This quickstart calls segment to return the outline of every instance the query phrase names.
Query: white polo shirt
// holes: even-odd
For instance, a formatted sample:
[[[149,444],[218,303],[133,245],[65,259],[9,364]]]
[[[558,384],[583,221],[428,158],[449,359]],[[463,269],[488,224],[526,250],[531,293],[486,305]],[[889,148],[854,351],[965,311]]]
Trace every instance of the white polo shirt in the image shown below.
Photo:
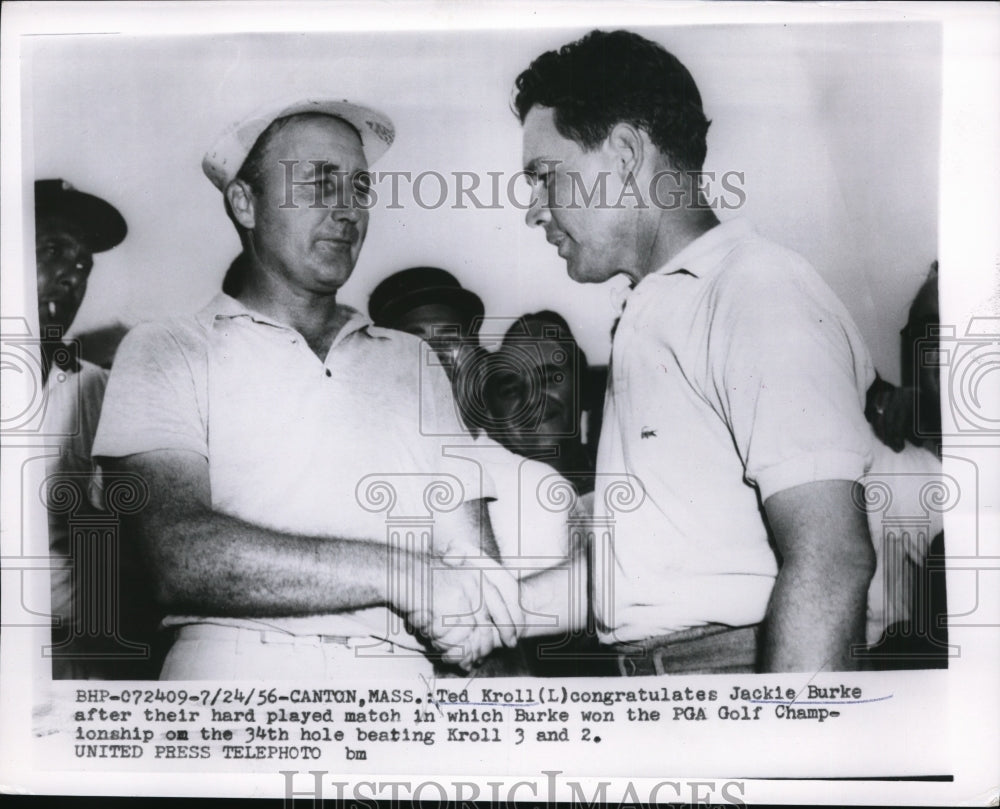
[[[475,462],[446,455],[446,447],[472,441],[459,422],[448,380],[441,369],[422,363],[422,341],[409,335],[375,327],[354,309],[323,360],[316,356],[300,333],[220,293],[196,316],[135,327],[123,341],[115,360],[94,445],[94,456],[119,457],[156,450],[188,450],[208,459],[213,509],[260,526],[295,535],[388,541],[391,531],[416,536],[427,530],[432,506],[441,508],[492,493]],[[170,616],[167,624],[208,623],[283,630],[293,634],[386,637],[390,611],[381,607],[324,615],[257,619],[204,616]],[[406,644],[414,639],[393,634],[392,641]]]
[[[866,392],[875,375],[868,352],[846,309],[803,258],[760,237],[747,222],[737,219],[720,224],[687,246],[663,268],[641,280],[630,293],[615,334],[599,455],[595,515],[598,525],[593,558],[593,602],[603,643],[649,638],[712,622],[744,627],[763,619],[778,568],[763,519],[762,504],[773,493],[811,481],[860,479],[870,463],[872,435],[863,413]],[[630,501],[615,484],[626,476],[639,494]]]

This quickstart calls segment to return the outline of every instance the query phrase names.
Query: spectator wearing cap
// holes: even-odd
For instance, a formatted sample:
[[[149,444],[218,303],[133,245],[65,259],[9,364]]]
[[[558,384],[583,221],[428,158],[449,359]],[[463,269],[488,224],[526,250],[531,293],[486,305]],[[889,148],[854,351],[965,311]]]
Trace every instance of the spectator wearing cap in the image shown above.
[[[413,334],[428,343],[451,381],[463,423],[472,432],[478,432],[484,420],[485,409],[482,403],[480,376],[484,367],[485,352],[479,344],[478,335],[484,313],[483,303],[475,293],[463,287],[452,274],[441,268],[424,266],[410,268],[394,273],[379,283],[369,298],[368,313],[376,325]]]
[[[162,679],[396,678],[432,674],[430,642],[449,659],[470,666],[495,643],[516,643],[516,581],[489,558],[496,553],[474,465],[444,455],[445,444],[464,432],[457,419],[448,380],[438,367],[421,376],[419,339],[378,327],[336,298],[353,271],[368,229],[368,168],[393,143],[393,125],[382,113],[344,101],[315,98],[268,107],[228,128],[204,157],[203,170],[224,197],[227,214],[239,232],[244,256],[234,296],[221,292],[197,315],[136,327],[118,350],[94,451],[106,464],[142,475],[149,485],[149,501],[136,526],[156,574],[157,592],[176,637],[161,672]],[[387,518],[432,516],[417,533],[390,531]],[[481,628],[445,626],[440,616],[477,613]],[[464,564],[468,559],[490,568],[485,574]],[[424,581],[433,586],[434,604],[428,603]]]
[[[55,501],[57,487],[77,488],[77,508],[72,515],[54,507],[49,510],[49,534],[52,568],[50,573],[53,617],[53,678],[129,677],[141,676],[141,666],[100,659],[99,654],[111,652],[142,652],[122,646],[106,624],[94,632],[92,608],[96,597],[106,599],[112,594],[90,592],[96,581],[85,566],[88,556],[82,536],[71,536],[70,520],[100,507],[100,488],[90,456],[107,381],[107,371],[79,356],[76,343],[64,340],[85,297],[94,255],[116,247],[126,236],[127,224],[118,210],[104,199],[78,190],[63,179],[45,179],[34,183],[37,299],[43,379],[45,387],[45,432],[59,437],[59,452],[48,463],[48,487]],[[127,616],[114,615],[119,630]],[[115,561],[115,574],[129,576]],[[115,592],[114,607],[123,603]]]
[[[42,340],[43,375],[46,379],[54,360],[56,364],[76,363],[78,358],[69,356],[62,339],[71,326],[84,299],[90,274],[93,267],[93,254],[110,250],[125,238],[127,231],[126,222],[117,209],[99,197],[78,191],[62,178],[35,181],[35,223],[38,314]]]

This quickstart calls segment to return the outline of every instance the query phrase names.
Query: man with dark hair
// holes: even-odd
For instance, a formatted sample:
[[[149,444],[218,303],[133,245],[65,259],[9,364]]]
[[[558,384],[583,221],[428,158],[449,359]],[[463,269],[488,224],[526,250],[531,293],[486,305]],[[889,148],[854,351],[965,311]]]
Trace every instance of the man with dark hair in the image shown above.
[[[575,281],[598,284],[623,273],[632,285],[616,329],[598,459],[594,518],[614,522],[614,535],[600,531],[592,553],[593,602],[599,633],[623,673],[854,669],[853,645],[864,643],[865,598],[875,561],[864,513],[851,498],[870,461],[872,436],[863,416],[865,393],[874,376],[869,355],[845,308],[803,258],[763,238],[743,219],[719,222],[698,186],[709,126],[695,82],[685,67],[659,45],[627,31],[597,32],[538,58],[517,78],[515,106],[523,127],[523,161],[534,187],[526,224],[543,228]],[[558,609],[567,595],[535,580],[525,596]],[[627,504],[613,496],[621,479],[632,486],[635,497]]]
[[[544,310],[521,316],[509,327],[499,348],[493,356],[490,370],[485,383],[485,398],[492,417],[488,427],[490,436],[513,452],[526,457],[538,457],[572,482],[578,492],[583,495],[593,490],[593,470],[582,440],[581,418],[587,367],[586,357],[578,345],[566,320],[554,311]]]
[[[444,454],[445,437],[461,434],[447,378],[438,368],[421,375],[419,340],[375,325],[336,298],[354,268],[369,224],[367,167],[393,143],[393,125],[381,113],[340,100],[308,99],[265,109],[226,130],[202,161],[205,173],[222,194],[244,246],[231,296],[221,292],[198,315],[136,327],[125,341],[116,360],[93,453],[112,465],[141,475],[148,482],[149,502],[136,521],[176,638],[160,673],[163,679],[259,679],[432,676],[426,641],[445,651],[445,658],[469,666],[495,644],[516,642],[517,601],[500,591],[517,585],[499,566],[476,469]],[[482,627],[445,626],[442,616],[476,614]],[[398,531],[386,520],[405,516],[420,520],[420,531]]]

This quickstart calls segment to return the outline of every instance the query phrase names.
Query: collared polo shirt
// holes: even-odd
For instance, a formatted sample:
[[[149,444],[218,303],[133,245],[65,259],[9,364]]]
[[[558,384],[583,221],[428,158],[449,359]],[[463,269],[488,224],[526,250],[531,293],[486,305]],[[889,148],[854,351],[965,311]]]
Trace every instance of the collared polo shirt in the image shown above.
[[[444,508],[485,495],[476,463],[448,455],[447,446],[470,441],[459,421],[448,381],[442,370],[423,361],[423,343],[413,336],[373,326],[362,314],[345,307],[346,322],[322,360],[295,329],[250,309],[221,293],[196,316],[136,326],[121,344],[111,376],[94,450],[95,457],[118,457],[158,450],[188,450],[208,459],[213,509],[263,527],[300,536],[329,537],[388,542],[409,530],[411,537],[427,530],[433,507]],[[275,628],[297,634],[386,637],[390,611],[380,607],[327,615],[262,619],[172,615],[166,624],[206,622],[255,628]],[[477,546],[479,537],[469,537],[470,551]],[[414,639],[393,634],[397,644]]]
[[[761,507],[772,494],[810,481],[860,479],[870,463],[872,435],[863,415],[865,393],[875,375],[867,349],[844,306],[803,258],[760,237],[746,221],[737,219],[718,225],[688,245],[664,267],[642,279],[629,294],[615,334],[598,463],[595,515],[599,528],[593,548],[594,608],[603,642],[627,642],[710,623],[745,626],[763,619],[778,568]]]

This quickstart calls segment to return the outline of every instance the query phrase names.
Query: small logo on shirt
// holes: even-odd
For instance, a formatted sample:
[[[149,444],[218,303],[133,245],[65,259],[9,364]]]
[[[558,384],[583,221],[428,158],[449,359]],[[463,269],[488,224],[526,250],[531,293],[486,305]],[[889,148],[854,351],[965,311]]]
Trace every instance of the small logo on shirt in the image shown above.
[[[648,427],[644,426],[641,431],[640,435],[641,439],[646,439],[654,437],[658,437],[657,436],[656,430]]]

